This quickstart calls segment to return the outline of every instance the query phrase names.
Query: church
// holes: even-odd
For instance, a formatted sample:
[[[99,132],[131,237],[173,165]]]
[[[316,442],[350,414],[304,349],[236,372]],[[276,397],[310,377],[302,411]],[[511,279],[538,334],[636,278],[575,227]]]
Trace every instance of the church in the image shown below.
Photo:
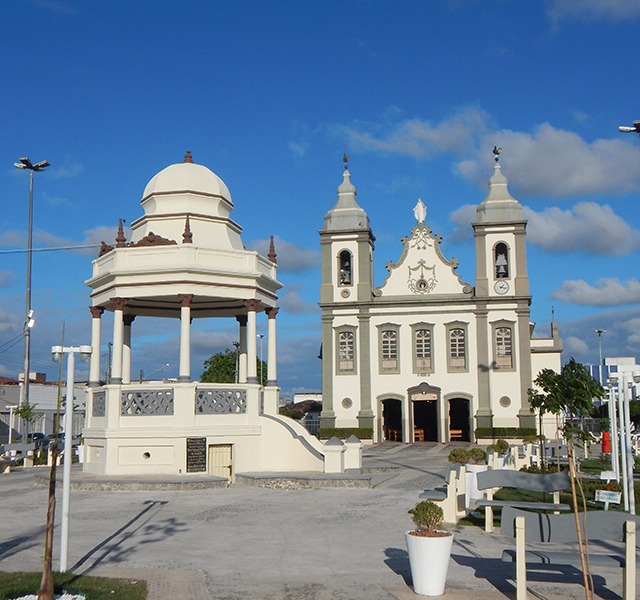
[[[494,170],[488,182],[488,195],[478,204],[473,228],[475,240],[476,272],[474,284],[464,282],[456,271],[458,263],[443,256],[440,246],[442,238],[428,226],[426,206],[419,200],[413,212],[414,224],[408,237],[402,237],[402,252],[397,262],[387,264],[388,274],[380,286],[374,283],[374,236],[367,212],[358,204],[347,161],[335,204],[325,215],[323,229],[319,232],[322,252],[322,280],[320,296],[322,315],[322,369],[323,409],[320,419],[322,428],[356,427],[371,430],[374,443],[386,440],[408,443],[419,441],[476,441],[476,428],[536,428],[535,415],[530,411],[527,394],[541,368],[560,370],[562,346],[556,323],[552,321],[550,337],[534,337],[534,325],[530,320],[531,299],[526,257],[526,222],[521,204],[511,195],[496,152]]]

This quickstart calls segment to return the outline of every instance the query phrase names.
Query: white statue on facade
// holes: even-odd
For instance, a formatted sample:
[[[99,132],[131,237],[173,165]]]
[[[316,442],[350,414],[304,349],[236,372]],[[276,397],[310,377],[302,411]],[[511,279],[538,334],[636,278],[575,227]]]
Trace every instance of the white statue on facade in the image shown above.
[[[414,209],[414,215],[416,219],[419,224],[424,222],[426,218],[427,210],[425,205],[420,198],[418,201]]]

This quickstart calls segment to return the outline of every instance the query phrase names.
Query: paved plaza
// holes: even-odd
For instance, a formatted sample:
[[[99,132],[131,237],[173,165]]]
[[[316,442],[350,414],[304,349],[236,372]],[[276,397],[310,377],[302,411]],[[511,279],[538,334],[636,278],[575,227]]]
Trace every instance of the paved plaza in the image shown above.
[[[364,466],[378,468],[372,475],[373,489],[274,489],[235,484],[227,488],[188,490],[126,491],[95,490],[71,492],[69,563],[72,572],[148,580],[151,600],[406,600],[419,598],[413,593],[403,532],[412,526],[408,510],[416,504],[420,491],[441,484],[449,468],[447,456],[451,446],[432,443],[408,445],[388,443],[364,448]],[[0,570],[41,570],[47,490],[45,481],[48,470],[42,467],[0,475]],[[513,540],[469,527],[456,528],[445,598],[471,600],[515,598],[514,566],[501,560],[503,549],[513,547]],[[530,578],[530,597],[540,599],[585,598],[578,570],[568,568],[549,570]],[[593,567],[599,599],[620,599],[622,592],[622,569]],[[55,531],[54,568],[58,565],[59,531]],[[61,491],[59,487],[57,521],[61,512]],[[72,477],[80,480],[84,474],[74,470]]]

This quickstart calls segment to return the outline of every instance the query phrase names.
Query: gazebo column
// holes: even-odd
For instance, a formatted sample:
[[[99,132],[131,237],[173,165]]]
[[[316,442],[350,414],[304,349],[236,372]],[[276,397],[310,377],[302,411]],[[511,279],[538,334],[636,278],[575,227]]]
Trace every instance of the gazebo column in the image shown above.
[[[122,368],[122,384],[130,384],[131,380],[131,325],[135,318],[135,315],[130,315],[123,315],[123,345]]]
[[[194,296],[193,294],[178,294],[181,305],[181,324],[180,347],[179,371],[178,382],[191,382],[190,369],[190,346],[191,306]]]
[[[258,383],[257,375],[256,334],[256,312],[260,301],[253,299],[243,301],[247,309],[247,338],[246,342],[247,348],[247,384],[253,384]]]
[[[247,336],[247,315],[240,315],[235,317],[239,324],[239,343],[238,352],[239,354],[238,361],[239,370],[238,383],[247,383],[247,342],[246,344]]]
[[[279,310],[278,306],[264,310],[268,317],[268,344],[267,367],[267,386],[277,386],[277,370],[276,347],[276,316]]]
[[[92,335],[91,340],[92,350],[90,368],[89,387],[98,387],[100,384],[100,355],[101,333],[101,317],[104,312],[104,308],[96,306],[89,307],[92,317]]]
[[[114,308],[113,350],[112,370],[111,377],[111,383],[116,384],[122,384],[122,370],[123,348],[123,325],[124,309],[127,304],[127,299],[118,297],[116,298],[111,298]]]

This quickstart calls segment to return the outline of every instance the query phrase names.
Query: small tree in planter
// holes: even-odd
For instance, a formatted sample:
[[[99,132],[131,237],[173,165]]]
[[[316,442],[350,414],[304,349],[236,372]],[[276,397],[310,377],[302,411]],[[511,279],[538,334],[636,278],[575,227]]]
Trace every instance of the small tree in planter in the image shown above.
[[[438,530],[445,515],[436,503],[425,499],[409,511],[417,529],[405,532],[405,538],[413,582],[413,591],[424,596],[441,596],[444,592],[445,585],[453,541],[453,532]]]
[[[414,590],[416,594],[431,596],[443,595],[453,539],[453,533],[439,530],[444,515],[441,507],[431,501],[421,501],[409,512],[417,529],[404,533],[410,562]]]
[[[441,507],[431,501],[422,501],[409,511],[412,516],[413,521],[416,526],[416,530],[410,534],[415,535],[429,537],[440,537],[444,535],[450,535],[446,532],[436,531],[436,528],[442,524],[444,514]]]

